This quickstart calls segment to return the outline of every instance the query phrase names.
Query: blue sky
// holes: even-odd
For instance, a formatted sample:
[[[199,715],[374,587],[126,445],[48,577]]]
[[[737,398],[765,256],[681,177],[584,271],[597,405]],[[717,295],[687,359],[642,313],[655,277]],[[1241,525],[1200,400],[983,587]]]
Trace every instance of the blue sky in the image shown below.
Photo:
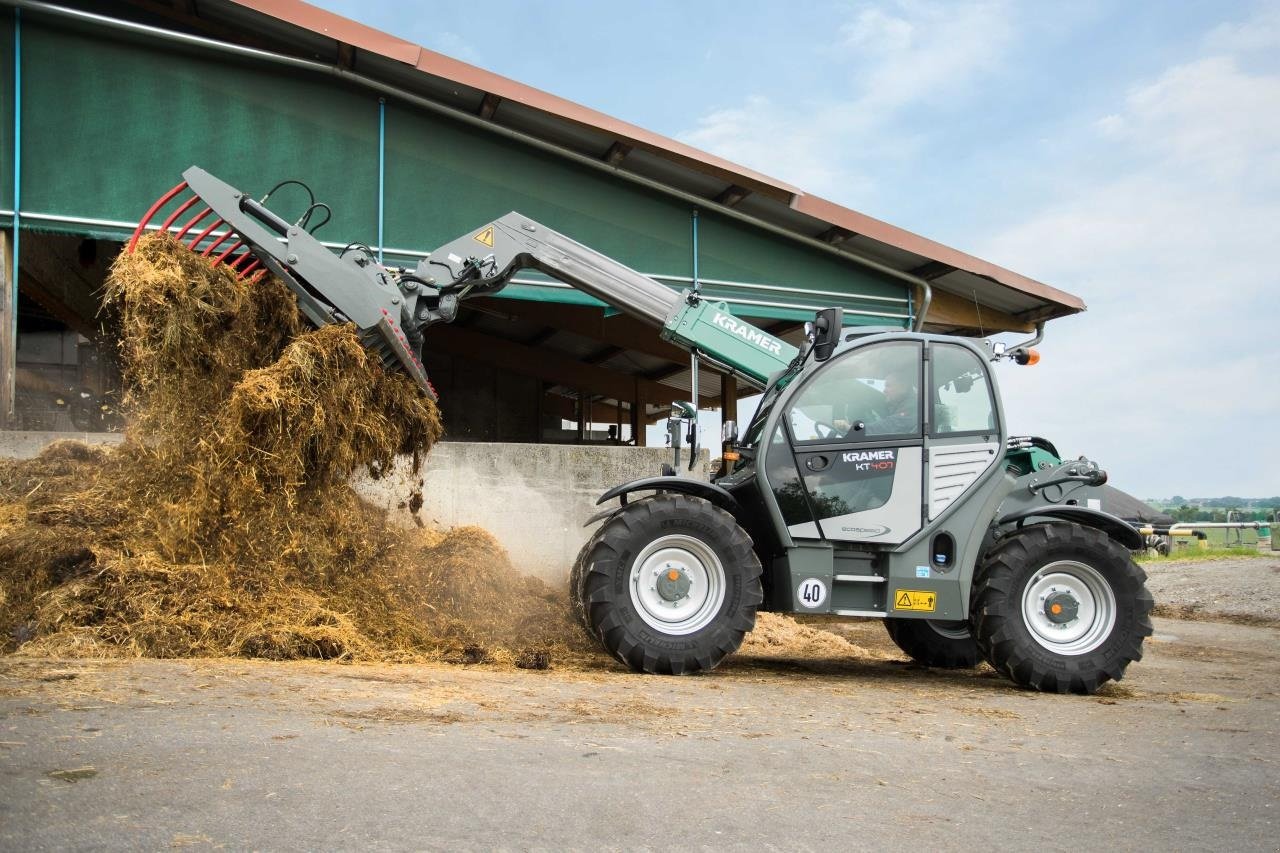
[[[454,4],[327,0],[319,5],[414,42],[684,141],[1084,297],[1090,311],[1049,325],[1040,366],[999,372],[1013,429],[1051,437],[1065,453],[1090,455],[1112,472],[1112,482],[1143,497],[1280,494],[1280,268],[1268,251],[1280,242],[1280,2],[922,2],[652,2],[625,7],[579,2]]]

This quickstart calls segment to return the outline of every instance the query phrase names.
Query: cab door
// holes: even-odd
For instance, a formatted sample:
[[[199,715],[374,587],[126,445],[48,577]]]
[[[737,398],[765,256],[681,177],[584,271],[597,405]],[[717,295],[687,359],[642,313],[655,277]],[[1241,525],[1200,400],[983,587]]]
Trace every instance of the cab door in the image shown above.
[[[795,506],[795,511],[783,515],[794,538],[890,544],[897,545],[914,535],[922,525],[923,465],[922,405],[923,347],[921,341],[894,340],[869,344],[849,351],[827,362],[796,392],[783,415],[769,455],[789,454],[794,467],[788,494],[775,496]],[[781,459],[771,461],[770,467],[779,467]]]

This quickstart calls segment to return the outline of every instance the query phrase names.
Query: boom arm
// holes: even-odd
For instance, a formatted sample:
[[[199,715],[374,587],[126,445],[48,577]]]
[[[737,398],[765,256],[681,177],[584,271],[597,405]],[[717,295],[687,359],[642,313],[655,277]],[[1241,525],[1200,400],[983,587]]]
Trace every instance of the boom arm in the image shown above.
[[[799,352],[795,347],[732,315],[725,304],[705,301],[690,291],[677,293],[642,274],[514,211],[487,225],[441,247],[420,263],[412,279],[435,282],[445,272],[450,283],[438,285],[443,303],[499,292],[520,269],[537,269],[588,294],[657,329],[663,339],[706,358],[712,364],[763,388],[770,375],[785,368]],[[447,316],[421,318],[427,323],[451,319],[456,308]]]
[[[301,310],[314,325],[354,323],[363,343],[388,367],[405,371],[434,399],[435,395],[419,357],[425,329],[434,323],[454,321],[461,300],[499,292],[520,269],[538,269],[659,330],[661,337],[762,388],[770,375],[786,367],[797,354],[796,348],[731,315],[725,303],[708,303],[690,290],[680,294],[610,258],[515,212],[442,246],[419,263],[414,273],[384,268],[367,248],[353,243],[336,255],[313,237],[306,227],[306,217],[291,223],[258,201],[194,165],[183,173],[184,181],[155,203],[136,230],[128,248],[133,249],[152,216],[170,202],[178,206],[159,227],[176,232],[180,240],[208,215],[216,218],[191,239],[189,247],[208,256],[219,249],[214,266],[225,261],[239,271],[251,253],[258,260],[241,274],[260,263],[286,283],[297,297]],[[181,229],[169,227],[198,200],[204,203],[200,213]],[[180,203],[174,199],[188,189],[194,198]]]

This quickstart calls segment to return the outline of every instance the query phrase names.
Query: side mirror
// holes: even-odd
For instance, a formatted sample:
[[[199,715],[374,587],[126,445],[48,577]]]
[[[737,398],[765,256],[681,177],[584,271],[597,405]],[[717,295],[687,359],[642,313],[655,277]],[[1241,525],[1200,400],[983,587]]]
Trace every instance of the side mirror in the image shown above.
[[[828,360],[838,345],[843,324],[843,308],[836,307],[821,310],[816,313],[813,323],[814,333],[813,351],[815,360],[821,362]]]

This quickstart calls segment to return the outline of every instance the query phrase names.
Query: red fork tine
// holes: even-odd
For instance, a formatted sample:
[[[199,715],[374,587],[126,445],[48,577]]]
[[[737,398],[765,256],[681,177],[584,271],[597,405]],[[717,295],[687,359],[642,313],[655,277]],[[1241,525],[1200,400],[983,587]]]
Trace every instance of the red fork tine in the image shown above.
[[[219,217],[207,226],[202,232],[189,242],[188,247],[194,252],[197,246],[216,228],[226,221]]]
[[[132,252],[150,219],[165,205],[180,193],[188,187],[187,181],[183,181],[157,200],[147,212],[133,233],[127,247],[127,252]]]
[[[202,252],[202,256],[207,257],[211,255],[214,250],[229,238],[233,236],[234,232],[228,230],[223,236],[213,243]]]
[[[239,278],[244,279],[252,272],[261,266],[261,262],[256,257],[253,262],[239,272]],[[258,277],[265,273],[266,269],[260,269],[252,280],[256,282]]]
[[[199,196],[193,195],[170,214],[161,225],[159,229],[162,232],[167,232],[179,216],[199,201]]]
[[[240,267],[247,261],[256,259],[252,252],[246,251],[237,257],[229,266],[240,271]]]
[[[244,245],[243,240],[237,240],[234,244],[224,251],[214,259],[213,264],[215,267],[224,262],[231,254]]]
[[[182,241],[189,230],[208,214],[212,211],[210,207],[206,206],[194,217],[185,224],[180,230],[176,236],[177,240]]]

